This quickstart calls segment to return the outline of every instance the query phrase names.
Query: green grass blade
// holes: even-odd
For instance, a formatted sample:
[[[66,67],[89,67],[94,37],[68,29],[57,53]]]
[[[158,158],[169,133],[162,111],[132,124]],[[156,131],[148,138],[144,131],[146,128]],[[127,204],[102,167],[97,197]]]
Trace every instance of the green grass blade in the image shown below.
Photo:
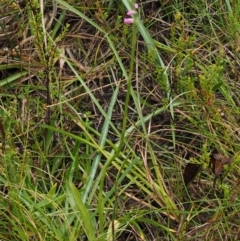
[[[93,226],[91,214],[90,214],[82,200],[82,198],[78,190],[74,185],[75,184],[71,184],[70,187],[72,195],[76,205],[77,209],[80,213],[81,223],[82,221],[83,226],[89,241],[95,241],[97,240],[95,236],[95,230]]]

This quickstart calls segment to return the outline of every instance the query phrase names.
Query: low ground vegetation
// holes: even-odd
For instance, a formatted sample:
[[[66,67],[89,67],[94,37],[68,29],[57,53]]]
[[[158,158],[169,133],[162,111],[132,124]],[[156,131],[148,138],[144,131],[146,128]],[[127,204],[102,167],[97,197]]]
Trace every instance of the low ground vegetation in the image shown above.
[[[240,57],[240,3],[236,1],[138,1],[138,8],[129,0],[116,1],[36,0],[2,0],[0,8],[0,86],[1,90],[0,119],[1,152],[0,165],[0,240],[82,240],[97,241],[160,240],[240,240],[240,211],[239,122],[240,105],[239,96]],[[133,18],[130,24],[124,24],[124,18]],[[126,17],[128,10],[135,10],[134,15]]]

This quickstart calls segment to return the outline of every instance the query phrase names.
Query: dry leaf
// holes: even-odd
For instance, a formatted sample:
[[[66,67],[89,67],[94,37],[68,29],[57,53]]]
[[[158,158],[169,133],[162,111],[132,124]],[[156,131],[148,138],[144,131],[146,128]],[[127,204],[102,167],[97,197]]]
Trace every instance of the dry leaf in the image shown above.
[[[184,182],[186,186],[193,180],[199,171],[201,166],[200,164],[188,163],[185,168],[184,171],[183,176]]]
[[[209,166],[211,169],[214,175],[215,175],[214,180],[213,188],[215,189],[215,184],[218,177],[220,177],[220,178],[222,182],[222,178],[221,176],[223,172],[223,169],[224,165],[231,165],[231,164],[233,161],[233,159],[225,156],[220,153],[218,153],[210,155],[210,161]]]

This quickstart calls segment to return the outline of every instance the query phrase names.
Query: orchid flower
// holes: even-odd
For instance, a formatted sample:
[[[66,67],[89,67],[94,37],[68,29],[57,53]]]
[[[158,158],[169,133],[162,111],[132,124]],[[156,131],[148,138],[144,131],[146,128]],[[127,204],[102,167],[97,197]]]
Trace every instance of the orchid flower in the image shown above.
[[[124,18],[124,24],[133,24],[134,20],[133,18]]]
[[[124,24],[133,24],[134,23],[134,19],[132,17],[135,13],[136,15],[136,10],[133,9],[128,11],[127,10],[127,15],[131,17],[124,18]],[[138,4],[136,3],[135,2],[134,7],[136,9],[138,9]]]

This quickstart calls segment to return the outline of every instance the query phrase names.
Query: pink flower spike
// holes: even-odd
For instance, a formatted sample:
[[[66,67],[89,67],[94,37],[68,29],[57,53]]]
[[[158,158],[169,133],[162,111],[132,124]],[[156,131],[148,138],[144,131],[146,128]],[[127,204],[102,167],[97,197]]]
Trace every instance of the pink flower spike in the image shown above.
[[[134,10],[129,10],[127,13],[128,16],[131,16],[135,14],[137,12]]]
[[[138,9],[138,4],[136,2],[134,5],[135,10],[136,9]]]
[[[124,18],[124,24],[133,24],[134,20],[133,18]]]

